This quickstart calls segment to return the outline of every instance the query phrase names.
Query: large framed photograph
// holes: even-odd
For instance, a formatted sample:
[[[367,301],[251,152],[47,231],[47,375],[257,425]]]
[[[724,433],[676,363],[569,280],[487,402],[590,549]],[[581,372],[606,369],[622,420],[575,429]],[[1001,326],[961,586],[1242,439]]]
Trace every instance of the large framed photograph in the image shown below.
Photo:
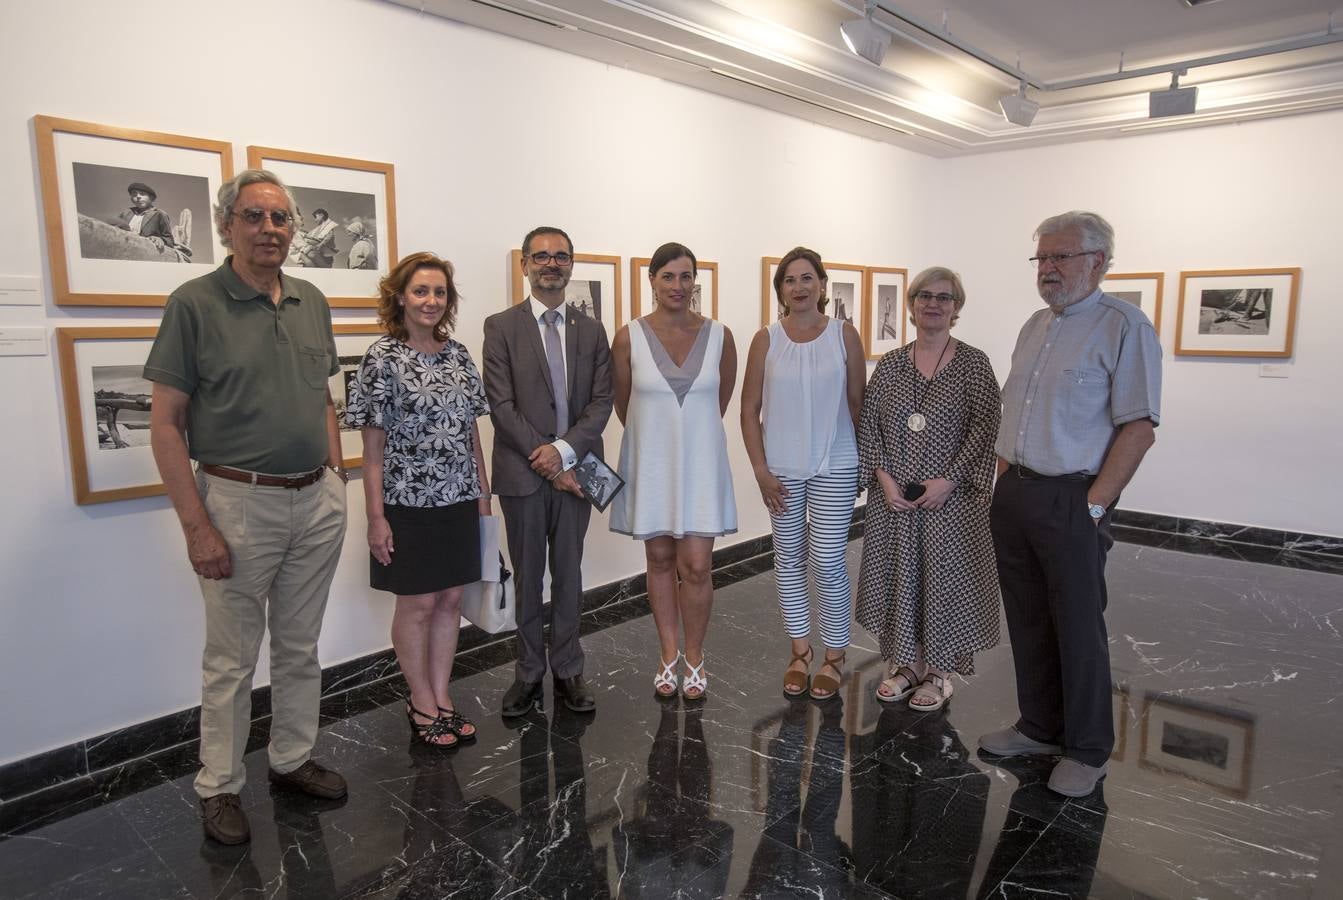
[[[865,294],[867,301],[864,307],[862,334],[867,360],[878,360],[888,352],[903,345],[906,331],[907,313],[907,269],[888,267],[867,267]]]
[[[226,255],[212,224],[212,203],[221,184],[232,176],[232,147],[227,142],[89,123],[38,115],[34,120],[53,299],[58,306],[162,306],[176,287],[217,267]]]
[[[1177,355],[1275,358],[1286,358],[1292,355],[1297,298],[1301,268],[1282,268],[1185,271],[1180,273],[1180,291],[1175,351]]]
[[[1111,273],[1106,274],[1100,285],[1104,292],[1135,305],[1145,313],[1159,335],[1161,330],[1161,318],[1164,284],[1164,273],[1156,272],[1126,273]]]
[[[340,369],[328,382],[336,413],[342,448],[343,464],[347,469],[359,468],[363,465],[361,429],[345,425],[345,415],[349,396],[361,361],[369,346],[385,333],[377,323],[335,323],[333,329]]]
[[[623,298],[621,288],[621,257],[614,255],[575,253],[570,280],[566,290],[566,301],[579,311],[601,322],[605,327],[609,338],[613,336],[624,320]],[[511,300],[514,305],[528,298],[529,288],[522,267],[521,249],[514,249],[510,255],[511,283]]]
[[[1252,717],[1239,712],[1197,703],[1165,694],[1148,694],[1144,699],[1143,722],[1139,763],[1141,767],[1153,771],[1177,775],[1212,787],[1233,797],[1244,798],[1249,793],[1255,724]]]
[[[56,329],[58,361],[61,379],[75,501],[81,505],[157,495],[165,493],[150,447],[150,422],[152,383],[143,378],[143,368],[158,327],[92,327]]]
[[[701,260],[696,260],[697,275],[691,305],[693,311],[712,319],[718,319],[718,263]],[[630,259],[631,307],[631,321],[652,310],[652,290],[648,279],[650,258],[635,257]],[[643,307],[645,293],[649,299],[647,310]]]
[[[378,299],[378,282],[398,259],[396,235],[394,169],[393,164],[249,145],[247,149],[248,167],[268,169],[278,176],[294,194],[299,214],[287,264],[292,273],[317,285],[333,307],[374,307]]]

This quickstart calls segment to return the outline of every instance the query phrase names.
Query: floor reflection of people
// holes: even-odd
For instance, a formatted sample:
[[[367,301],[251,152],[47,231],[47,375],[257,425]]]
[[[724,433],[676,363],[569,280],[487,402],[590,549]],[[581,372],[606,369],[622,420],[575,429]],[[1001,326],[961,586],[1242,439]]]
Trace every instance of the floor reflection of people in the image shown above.
[[[593,900],[610,897],[606,874],[606,848],[594,849],[589,832],[585,772],[581,740],[592,715],[569,710],[565,705],[556,703],[551,721],[537,711],[512,720],[519,729],[520,771],[520,805],[516,815],[498,821],[494,827],[508,834],[498,853],[488,858],[509,876],[545,896],[580,897]]]
[[[338,897],[342,892],[336,885],[331,857],[319,814],[345,805],[346,798],[332,801],[315,798],[286,796],[272,790],[273,812],[278,848],[278,870],[264,880],[256,865],[254,847],[224,845],[208,839],[202,841],[200,855],[207,865],[210,887],[208,897],[219,898],[284,895],[290,897]]]
[[[676,896],[680,888],[694,883],[693,896],[723,897],[729,868],[734,829],[725,822],[711,819],[711,766],[703,731],[703,707],[686,707],[682,731],[677,700],[662,704],[659,724],[647,761],[647,781],[636,792],[636,817],[618,826],[613,833],[613,847],[620,873],[621,897],[630,899]]]
[[[867,743],[878,754],[877,764],[865,766],[852,775],[853,849],[856,876],[873,886],[897,896],[931,898],[966,897],[974,874],[975,862],[985,818],[990,778],[969,761],[969,752],[945,714],[925,714],[901,706],[884,708]]]
[[[777,896],[797,885],[800,895],[824,897],[839,896],[839,889],[849,881],[848,863],[851,853],[836,834],[836,822],[842,794],[847,746],[843,726],[843,699],[839,698],[821,708],[822,717],[813,746],[809,768],[805,764],[808,704],[792,699],[776,737],[768,745],[766,820],[770,822],[754,855],[743,896]],[[809,770],[804,803],[802,797],[804,768]]]
[[[1022,894],[1037,889],[1051,897],[1086,898],[1090,895],[1108,813],[1103,782],[1086,800],[1070,802],[1068,822],[1061,823],[1062,815],[1053,824],[1041,819],[1041,809],[1058,808],[1063,802],[1044,786],[1049,776],[1050,763],[1021,757],[1004,759],[993,757],[992,764],[1015,775],[1021,783],[1014,792],[992,856],[977,895],[979,899],[1006,894],[998,888],[1008,877]],[[1031,883],[1030,876],[1038,876],[1038,883]]]

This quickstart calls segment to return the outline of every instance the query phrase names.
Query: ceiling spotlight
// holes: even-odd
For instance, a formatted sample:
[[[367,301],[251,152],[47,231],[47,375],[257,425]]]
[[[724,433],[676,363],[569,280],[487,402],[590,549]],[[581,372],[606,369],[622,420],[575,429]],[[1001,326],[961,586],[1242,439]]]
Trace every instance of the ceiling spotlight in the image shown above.
[[[1198,86],[1179,88],[1178,81],[1180,76],[1187,73],[1185,69],[1172,72],[1171,86],[1166,90],[1152,91],[1149,95],[1149,118],[1159,118],[1194,114],[1196,109]]]
[[[880,66],[891,41],[891,33],[873,21],[872,16],[875,6],[875,0],[868,1],[864,18],[844,22],[840,27],[841,37],[850,51],[876,65]]]
[[[1003,114],[1008,122],[1024,127],[1030,126],[1039,109],[1039,103],[1028,99],[1025,94],[1026,85],[1023,80],[1019,85],[1019,93],[1006,95],[999,99],[999,104]]]

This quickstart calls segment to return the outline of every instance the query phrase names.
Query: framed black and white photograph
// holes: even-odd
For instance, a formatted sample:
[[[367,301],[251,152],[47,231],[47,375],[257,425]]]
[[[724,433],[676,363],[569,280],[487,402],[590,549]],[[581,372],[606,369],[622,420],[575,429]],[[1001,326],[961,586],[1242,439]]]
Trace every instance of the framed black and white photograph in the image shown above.
[[[592,452],[588,452],[575,468],[575,477],[584,496],[599,512],[604,512],[615,497],[624,486],[624,481],[614,470]]]
[[[254,146],[247,148],[249,167],[272,170],[293,192],[299,213],[287,263],[291,273],[315,284],[335,307],[376,307],[379,281],[397,260],[394,171],[393,164],[350,158]]]
[[[773,282],[781,257],[762,257],[761,264],[761,327],[767,327],[780,319],[783,311],[778,302],[774,291]]]
[[[865,271],[866,279],[865,295],[869,299],[865,306],[861,331],[865,348],[867,361],[878,360],[886,353],[903,345],[907,319],[906,306],[907,269],[890,267],[867,267]]]
[[[691,306],[692,310],[708,318],[718,319],[718,262],[696,260],[697,271]],[[635,257],[630,259],[631,307],[631,320],[652,311],[652,289],[649,279],[650,258]]]
[[[570,281],[566,289],[566,301],[579,311],[601,322],[605,327],[609,338],[613,338],[616,331],[625,320],[621,287],[621,257],[613,255],[578,253],[574,255]],[[528,298],[530,289],[523,271],[521,249],[516,249],[510,252],[511,300],[514,305]]]
[[[345,415],[352,384],[357,376],[359,366],[368,347],[385,334],[377,323],[338,323],[333,325],[333,329],[340,370],[328,380],[336,413],[342,447],[343,465],[350,469],[362,467],[363,463],[361,429],[348,426],[345,422]]]
[[[148,443],[152,386],[141,373],[158,328],[154,327],[57,328],[57,352],[63,396],[72,480],[76,503],[81,505],[163,494],[164,490]]]
[[[1164,272],[1117,273],[1111,272],[1106,274],[1100,285],[1104,292],[1137,306],[1146,314],[1159,336],[1161,329],[1161,316],[1164,287]]]
[[[1297,298],[1301,268],[1266,268],[1259,269],[1183,271],[1180,276],[1180,292],[1175,351],[1177,355],[1274,358],[1284,358],[1292,355]]]
[[[826,287],[826,294],[830,301],[825,310],[825,314],[848,323],[861,333],[863,325],[864,292],[865,272],[864,267],[827,262],[824,262],[828,279]]]
[[[116,127],[36,115],[34,122],[54,302],[58,305],[120,306],[161,306],[179,284],[215,269],[226,255],[212,224],[212,205],[219,186],[232,175],[232,148],[228,142]]]
[[[1144,700],[1142,738],[1139,762],[1141,767],[1153,771],[1176,775],[1213,787],[1233,797],[1244,798],[1249,792],[1256,720],[1250,715],[1163,694],[1147,694]]]

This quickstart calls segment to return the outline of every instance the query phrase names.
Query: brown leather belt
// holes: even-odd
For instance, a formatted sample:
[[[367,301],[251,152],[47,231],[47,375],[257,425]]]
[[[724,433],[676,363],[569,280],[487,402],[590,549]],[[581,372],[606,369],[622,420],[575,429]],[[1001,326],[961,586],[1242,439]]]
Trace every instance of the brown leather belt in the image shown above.
[[[228,480],[268,487],[280,487],[290,489],[299,489],[313,484],[322,479],[326,467],[322,466],[309,473],[292,476],[267,475],[229,467],[210,464],[200,464],[200,470],[208,474]]]

